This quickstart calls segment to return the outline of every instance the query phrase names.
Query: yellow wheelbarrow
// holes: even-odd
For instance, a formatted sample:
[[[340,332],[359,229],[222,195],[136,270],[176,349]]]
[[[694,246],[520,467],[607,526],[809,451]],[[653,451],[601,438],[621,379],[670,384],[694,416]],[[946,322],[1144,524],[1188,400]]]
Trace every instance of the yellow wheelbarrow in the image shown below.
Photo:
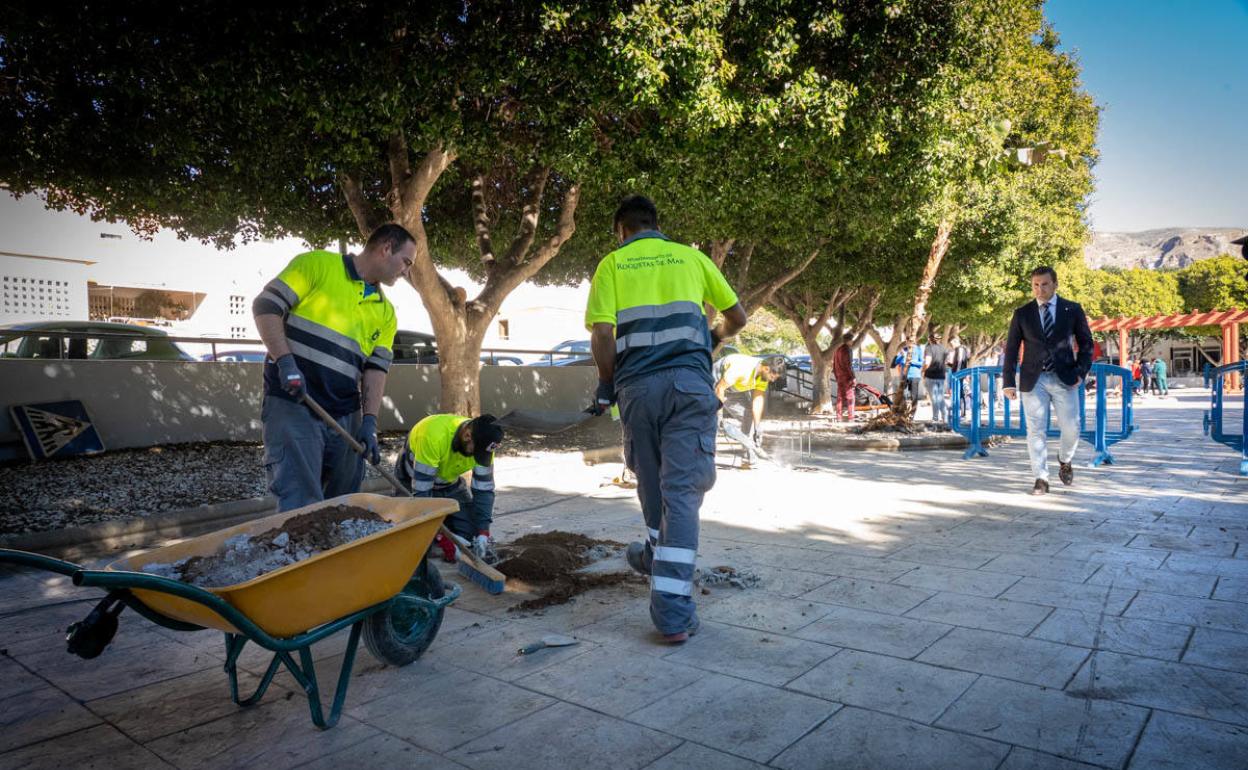
[[[213,628],[225,633],[227,673],[233,702],[243,707],[258,703],[283,664],[307,694],[313,724],[325,730],[335,725],[340,717],[360,637],[371,654],[383,662],[403,667],[419,658],[437,636],[445,608],[459,596],[460,588],[453,584],[447,589],[437,571],[423,558],[444,519],[458,508],[456,501],[430,498],[395,498],[369,494],[351,494],[274,515],[113,562],[102,570],[89,570],[72,563],[28,552],[0,548],[0,561],[69,575],[76,586],[105,588],[109,593],[85,620],[69,626],[67,638],[69,651],[87,659],[99,656],[117,631],[117,616],[127,606],[153,622],[172,630],[189,631]],[[232,586],[202,588],[177,580],[138,571],[141,566],[155,562],[173,563],[184,558],[214,554],[228,538],[241,534],[258,534],[280,526],[291,517],[339,504],[371,510],[395,526]],[[350,635],[328,716],[323,709],[310,646],[349,626]],[[255,692],[243,699],[238,695],[237,660],[249,641],[274,654]]]

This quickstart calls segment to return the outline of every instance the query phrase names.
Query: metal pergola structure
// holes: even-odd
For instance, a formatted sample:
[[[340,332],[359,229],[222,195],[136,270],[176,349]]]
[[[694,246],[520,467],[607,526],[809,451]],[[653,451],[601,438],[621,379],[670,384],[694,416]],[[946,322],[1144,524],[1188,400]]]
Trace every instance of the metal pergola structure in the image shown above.
[[[1239,324],[1248,323],[1248,310],[1235,309],[1229,310],[1182,313],[1161,315],[1095,319],[1088,323],[1092,332],[1117,331],[1120,362],[1126,359],[1129,348],[1129,331],[1134,330],[1182,328],[1216,326],[1221,327],[1221,365],[1233,364],[1239,361]],[[1236,374],[1227,384],[1236,389],[1241,386]]]

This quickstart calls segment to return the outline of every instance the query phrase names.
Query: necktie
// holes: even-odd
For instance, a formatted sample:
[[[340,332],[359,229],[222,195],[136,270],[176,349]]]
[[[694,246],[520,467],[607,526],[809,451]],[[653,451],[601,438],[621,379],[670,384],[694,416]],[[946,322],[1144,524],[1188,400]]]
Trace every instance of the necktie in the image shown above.
[[[1046,341],[1051,344],[1054,324],[1051,309],[1051,304],[1047,303],[1042,308],[1042,328]],[[1053,364],[1051,349],[1046,355],[1042,371],[1048,371],[1052,370]]]

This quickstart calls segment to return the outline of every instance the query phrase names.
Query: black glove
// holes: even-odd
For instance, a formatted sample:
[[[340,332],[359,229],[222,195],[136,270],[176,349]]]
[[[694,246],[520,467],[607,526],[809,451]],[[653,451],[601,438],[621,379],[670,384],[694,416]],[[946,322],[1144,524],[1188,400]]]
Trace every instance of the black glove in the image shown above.
[[[304,378],[294,359],[293,354],[286,354],[277,359],[276,363],[279,373],[279,380],[284,390],[294,398],[301,399],[306,394],[306,390]]]
[[[380,462],[380,455],[377,434],[377,415],[365,414],[356,435],[356,439],[365,449],[364,455],[374,466]]]
[[[597,415],[601,415],[611,407],[616,401],[616,396],[613,381],[604,381],[600,380],[596,389],[594,397],[594,402],[590,409]]]

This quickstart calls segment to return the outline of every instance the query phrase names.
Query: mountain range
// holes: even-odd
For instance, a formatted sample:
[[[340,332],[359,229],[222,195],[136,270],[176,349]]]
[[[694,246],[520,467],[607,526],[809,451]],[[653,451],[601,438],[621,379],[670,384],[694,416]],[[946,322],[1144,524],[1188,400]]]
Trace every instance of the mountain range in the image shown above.
[[[1118,268],[1179,269],[1198,261],[1228,253],[1237,256],[1241,254],[1240,247],[1229,242],[1248,233],[1248,228],[1165,228],[1136,232],[1094,232],[1091,242],[1085,248],[1085,263],[1092,268]]]

